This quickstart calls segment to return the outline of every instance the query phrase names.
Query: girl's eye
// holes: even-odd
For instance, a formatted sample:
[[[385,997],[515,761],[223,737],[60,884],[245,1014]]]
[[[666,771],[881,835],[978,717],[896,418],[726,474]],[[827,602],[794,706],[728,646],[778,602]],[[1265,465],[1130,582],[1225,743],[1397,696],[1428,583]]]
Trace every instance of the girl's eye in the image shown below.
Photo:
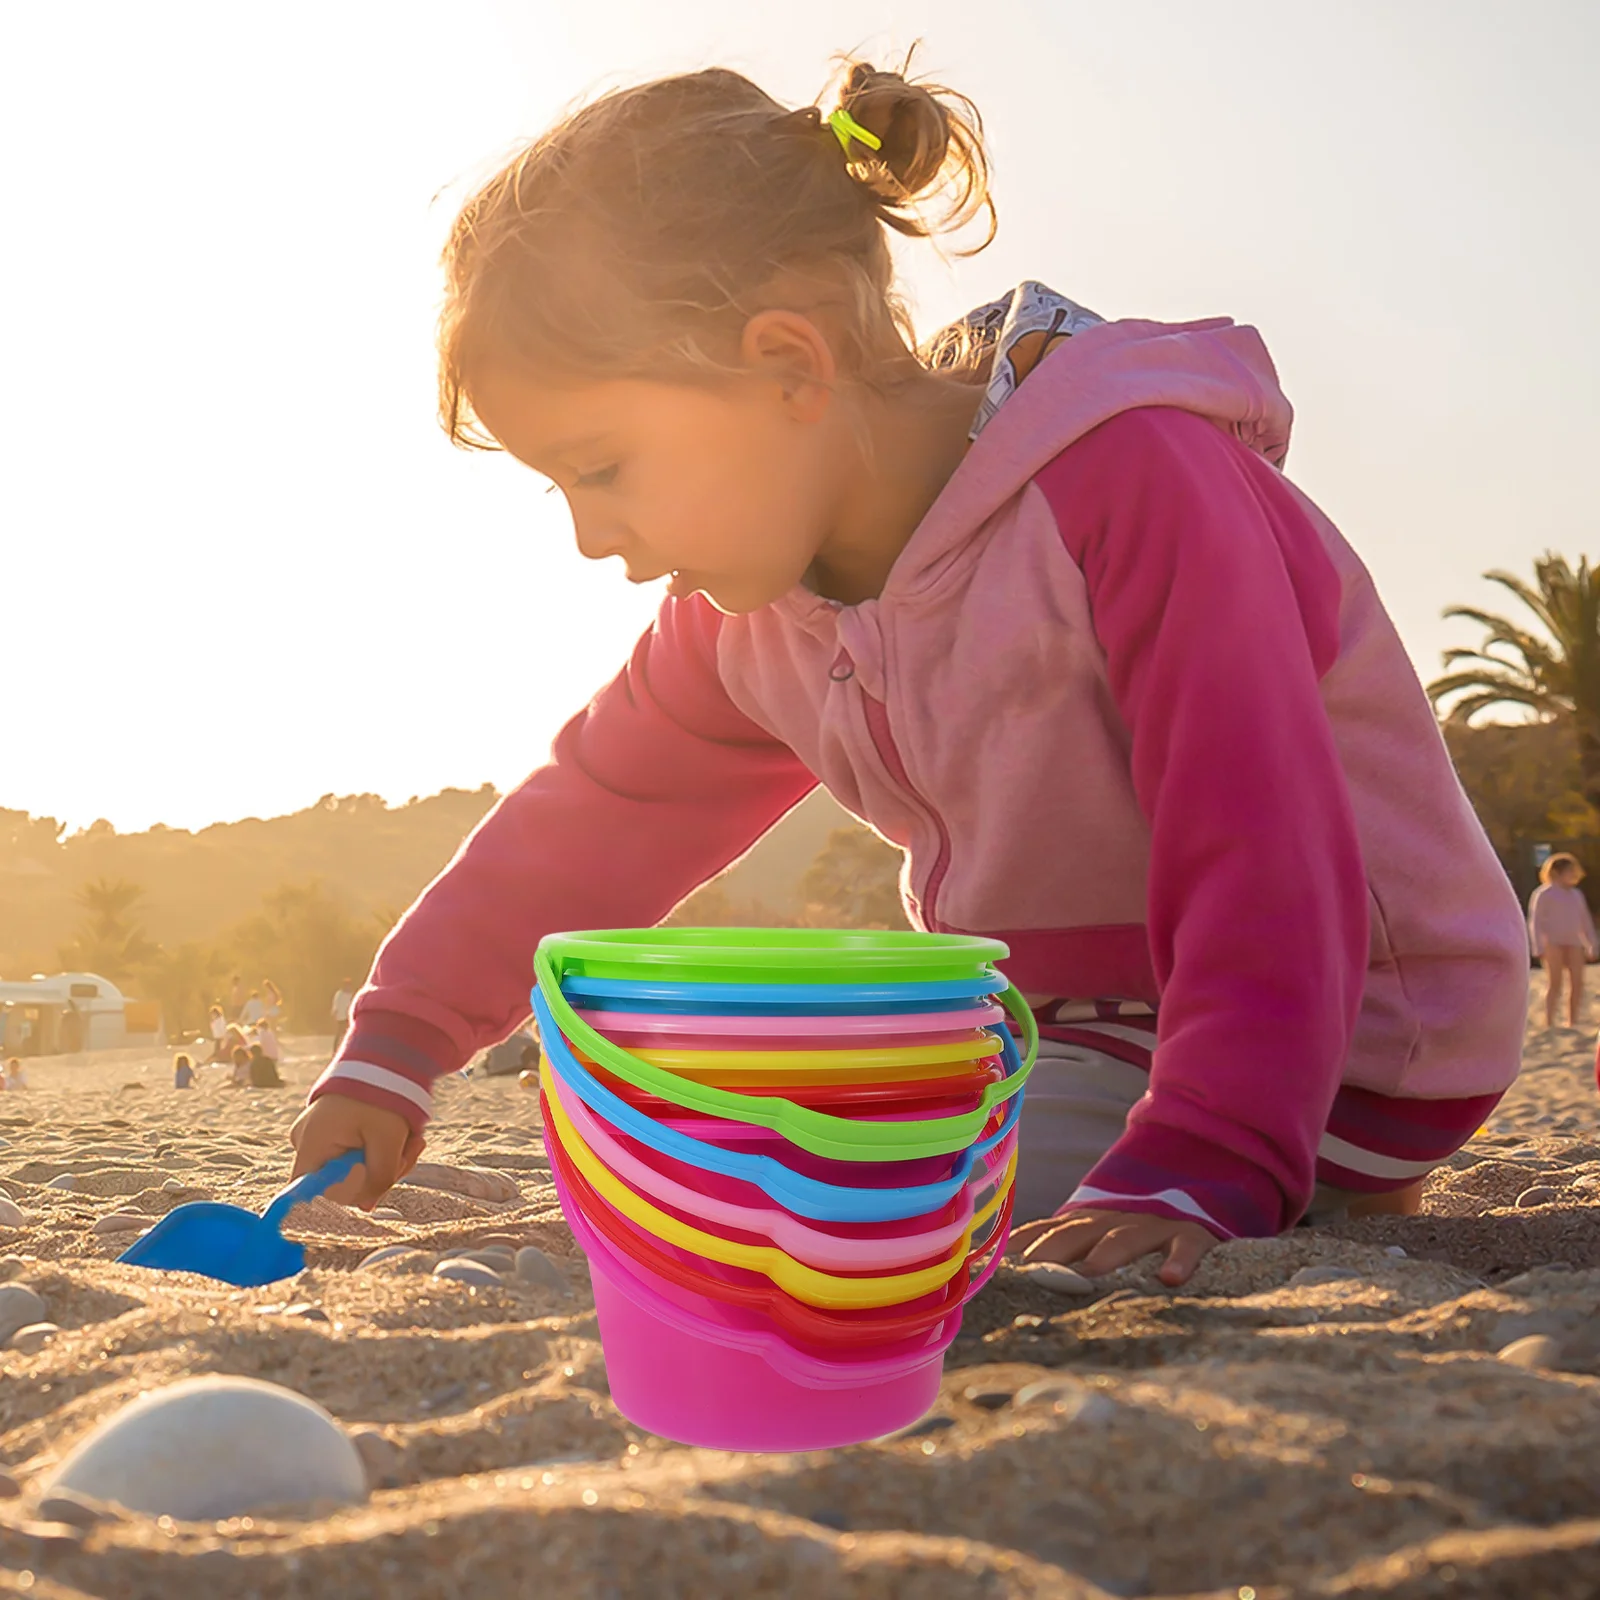
[[[587,474],[580,474],[575,480],[575,487],[589,489],[608,487],[615,481],[619,468],[614,464]]]

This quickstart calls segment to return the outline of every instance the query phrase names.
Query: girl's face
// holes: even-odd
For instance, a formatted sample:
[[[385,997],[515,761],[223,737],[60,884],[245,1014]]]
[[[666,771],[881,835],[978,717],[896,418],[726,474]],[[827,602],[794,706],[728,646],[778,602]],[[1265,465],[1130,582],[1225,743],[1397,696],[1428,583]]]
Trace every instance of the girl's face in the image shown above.
[[[483,425],[510,454],[552,480],[569,502],[579,549],[592,560],[618,556],[635,584],[672,575],[671,594],[702,592],[726,614],[745,614],[771,603],[803,580],[834,523],[843,490],[841,473],[851,454],[838,407],[816,397],[798,400],[772,379],[752,377],[703,386],[629,379],[548,389],[504,371],[487,373],[472,389],[473,407]]]

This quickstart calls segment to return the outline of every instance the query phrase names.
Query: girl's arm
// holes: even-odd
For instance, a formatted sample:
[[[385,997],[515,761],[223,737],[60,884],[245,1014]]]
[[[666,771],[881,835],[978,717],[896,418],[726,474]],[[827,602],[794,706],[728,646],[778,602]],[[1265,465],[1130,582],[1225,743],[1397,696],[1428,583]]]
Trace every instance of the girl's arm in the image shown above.
[[[1369,948],[1367,881],[1344,774],[1320,686],[1338,656],[1341,582],[1316,528],[1276,470],[1200,416],[1154,407],[1122,413],[1069,448],[1037,478],[1084,579],[1113,697],[1131,733],[1132,782],[1152,834],[1147,929],[1161,1000],[1149,1093],[1130,1114],[1126,1131],[1068,1202],[1074,1207],[1150,1213],[1200,1223],[1222,1236],[1269,1236],[1294,1222],[1312,1198],[1316,1149],[1342,1073],[1363,991]]]
[[[668,601],[622,672],[555,738],[551,760],[496,806],[388,936],[352,1011],[351,1025],[337,1058],[312,1091],[312,1100],[332,1091],[400,1112],[418,1130],[431,1110],[430,1085],[528,1016],[534,948],[545,933],[583,928],[653,926],[690,892],[742,853],[817,783],[793,752],[746,718],[726,696],[716,666],[719,613],[697,597]]]
[[[1528,921],[1531,951],[1534,957],[1542,957],[1545,940],[1542,925],[1541,907],[1545,897],[1545,886],[1541,885],[1530,897]]]

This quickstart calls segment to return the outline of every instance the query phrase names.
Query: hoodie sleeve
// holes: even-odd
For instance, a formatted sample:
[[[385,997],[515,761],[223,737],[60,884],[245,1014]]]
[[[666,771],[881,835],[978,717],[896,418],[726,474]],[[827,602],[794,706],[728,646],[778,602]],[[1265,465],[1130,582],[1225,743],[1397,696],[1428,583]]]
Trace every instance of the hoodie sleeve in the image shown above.
[[[733,860],[816,785],[816,780],[789,748],[750,721],[728,698],[716,668],[720,615],[701,598],[668,601],[623,671],[555,739],[550,760],[494,808],[384,941],[336,1059],[311,1092],[311,1100],[332,1091],[399,1111],[418,1129],[430,1115],[432,1081],[460,1067],[476,1050],[505,1036],[529,1011],[533,953],[544,934],[579,928],[653,926],[690,892]]]
[[[1195,414],[1153,407],[1124,413],[1085,435],[1036,477],[1083,577],[1112,695],[1131,736],[1132,783],[1152,835],[1147,930],[1161,1001],[1149,1091],[1131,1113],[1124,1133],[1067,1203],[1198,1220],[1221,1236],[1267,1236],[1292,1224],[1311,1200],[1318,1143],[1339,1085],[1363,991],[1369,939],[1366,877],[1347,787],[1319,684],[1338,656],[1340,581],[1315,527],[1290,488],[1269,464]]]

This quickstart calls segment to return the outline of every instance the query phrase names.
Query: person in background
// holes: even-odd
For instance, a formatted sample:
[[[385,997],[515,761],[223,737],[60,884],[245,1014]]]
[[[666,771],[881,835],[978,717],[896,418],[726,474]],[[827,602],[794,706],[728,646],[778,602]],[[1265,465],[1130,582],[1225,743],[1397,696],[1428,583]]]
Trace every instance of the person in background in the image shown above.
[[[340,985],[333,998],[331,1006],[331,1015],[333,1023],[333,1051],[336,1053],[347,1031],[355,993],[354,981],[349,977],[340,979]]]
[[[276,985],[270,980],[264,980],[262,989],[263,1003],[263,1015],[275,1025],[280,1018],[283,1008],[282,994]]]
[[[276,1061],[266,1053],[261,1044],[257,1043],[251,1049],[247,1062],[247,1079],[250,1087],[274,1087],[283,1086],[284,1081],[278,1071]]]
[[[241,976],[236,974],[231,977],[228,1003],[225,1012],[225,1017],[228,1022],[236,1022],[241,1019],[245,996]]]
[[[241,1011],[240,1020],[247,1027],[254,1027],[265,1014],[265,1008],[260,991],[252,990]]]
[[[232,1071],[229,1086],[236,1087],[248,1086],[251,1078],[251,1049],[241,1046],[232,1051]]]
[[[192,1059],[187,1053],[178,1053],[174,1061],[174,1087],[181,1091],[193,1088],[195,1075]]]
[[[225,1045],[229,1029],[222,1005],[215,1002],[209,1009],[208,1018],[208,1026],[212,1042],[212,1052],[209,1064],[213,1064],[225,1057]]]
[[[1585,875],[1581,862],[1567,852],[1550,855],[1540,870],[1541,885],[1532,895],[1529,908],[1529,930],[1533,954],[1542,961],[1547,975],[1546,1028],[1554,1029],[1559,999],[1564,986],[1567,991],[1567,1026],[1579,1027],[1585,980],[1585,961],[1594,959],[1597,952],[1596,927],[1585,897],[1578,886]]]
[[[280,1062],[282,1055],[282,1049],[274,1024],[270,1018],[264,1018],[255,1029],[256,1046],[274,1063]]]
[[[5,1062],[5,1076],[4,1087],[7,1091],[24,1090],[28,1085],[21,1061],[18,1057],[12,1056]]]

